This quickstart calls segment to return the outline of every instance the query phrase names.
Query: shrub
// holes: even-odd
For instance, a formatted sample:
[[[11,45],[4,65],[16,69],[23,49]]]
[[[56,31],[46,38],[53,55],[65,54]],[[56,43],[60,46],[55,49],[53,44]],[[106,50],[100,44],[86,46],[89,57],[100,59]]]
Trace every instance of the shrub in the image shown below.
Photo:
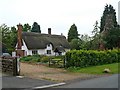
[[[29,55],[27,56],[23,56],[25,57],[20,58],[20,61],[33,62],[40,62],[40,60],[41,56],[39,55],[31,55],[33,56]]]
[[[45,63],[49,62],[49,57],[47,56],[43,56],[41,59],[42,64],[43,63]]]
[[[70,66],[75,67],[85,67],[98,65],[107,64],[113,63],[120,62],[120,51],[115,49],[113,50],[100,51],[94,50],[73,50],[66,53],[66,67],[72,67]]]

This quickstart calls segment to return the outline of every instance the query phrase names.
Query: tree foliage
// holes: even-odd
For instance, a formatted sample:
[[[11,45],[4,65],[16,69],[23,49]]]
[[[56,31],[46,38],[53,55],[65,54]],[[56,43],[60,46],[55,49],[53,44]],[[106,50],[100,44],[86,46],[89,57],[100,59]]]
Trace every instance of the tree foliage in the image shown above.
[[[40,24],[39,26],[37,22],[34,22],[32,26],[31,32],[36,32],[41,33]]]
[[[94,28],[92,32],[92,36],[90,37],[89,35],[85,34],[84,35],[80,35],[81,43],[81,49],[86,50],[98,50],[99,48],[99,43],[101,39],[100,40],[100,36],[98,23],[97,20],[94,25]]]
[[[106,43],[105,44],[106,48],[111,49],[116,48],[120,48],[120,28],[118,27],[114,28],[111,29],[111,31],[110,29],[108,33],[105,38],[104,36],[103,38]]]
[[[23,25],[23,31],[25,32],[29,32],[31,30],[31,26],[27,23]]]
[[[88,35],[86,34],[82,35],[81,33],[80,38],[81,42],[80,49],[86,50],[90,49],[90,43],[91,37]]]
[[[78,39],[79,33],[78,35],[77,27],[74,23],[70,28],[68,34],[68,42],[71,42],[73,38],[74,39]]]
[[[116,15],[115,9],[114,9],[112,5],[106,5],[104,11],[103,12],[103,16],[101,18],[100,28],[100,32],[102,32],[104,29],[106,17],[109,13],[109,16],[111,14],[114,16],[112,18],[114,25],[115,28],[117,26]]]
[[[81,41],[80,39],[72,39],[72,41],[70,43],[70,47],[73,51],[73,49],[78,50],[80,49]]]
[[[0,31],[2,34],[2,40],[1,38],[2,43],[4,43],[9,53],[12,53],[10,52],[14,51],[16,43],[17,43],[17,31],[15,27],[14,26],[12,27],[8,27],[7,25],[3,24],[0,26]]]
[[[94,30],[93,28],[92,35],[94,36],[90,37],[93,39],[90,41],[90,49],[94,50],[98,50],[99,48],[99,44],[102,40],[101,37],[101,33],[100,35],[99,31],[100,33],[99,28],[97,20],[94,25]]]

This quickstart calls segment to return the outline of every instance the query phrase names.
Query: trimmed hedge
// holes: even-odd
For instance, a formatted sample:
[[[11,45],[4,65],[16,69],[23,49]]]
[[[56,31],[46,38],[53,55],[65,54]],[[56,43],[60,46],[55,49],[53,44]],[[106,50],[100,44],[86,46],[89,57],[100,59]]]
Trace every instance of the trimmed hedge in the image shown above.
[[[66,53],[66,67],[85,67],[99,65],[108,64],[120,62],[120,51],[116,49],[114,50],[99,51],[95,50],[73,50]]]

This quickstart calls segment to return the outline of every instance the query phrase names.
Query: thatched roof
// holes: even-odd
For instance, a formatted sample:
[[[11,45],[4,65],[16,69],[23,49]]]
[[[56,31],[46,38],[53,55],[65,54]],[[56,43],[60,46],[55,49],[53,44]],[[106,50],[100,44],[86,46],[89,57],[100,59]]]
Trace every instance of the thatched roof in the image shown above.
[[[44,34],[32,32],[23,32],[22,35],[22,37],[26,44],[29,50],[30,49],[45,49],[48,44],[52,44],[53,45],[53,49],[54,49],[59,46],[61,46],[67,49],[71,48],[70,47],[68,41],[67,41],[65,36],[58,35],[54,35]]]
[[[55,48],[54,52],[65,52],[65,49],[61,46],[59,46]]]

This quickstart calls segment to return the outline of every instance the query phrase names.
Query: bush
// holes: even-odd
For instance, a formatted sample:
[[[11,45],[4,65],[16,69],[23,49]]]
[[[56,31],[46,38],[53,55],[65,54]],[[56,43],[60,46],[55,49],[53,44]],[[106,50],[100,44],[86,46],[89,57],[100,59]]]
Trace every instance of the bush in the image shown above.
[[[31,55],[33,56],[29,55],[27,56],[23,56],[25,57],[20,58],[20,61],[31,62],[40,62],[40,60],[41,56],[39,55]]]
[[[66,53],[66,67],[72,67],[70,66],[75,67],[85,67],[98,65],[109,64],[113,63],[120,62],[120,52],[119,50],[115,50],[115,49],[113,50],[100,51],[94,50],[73,50]]]
[[[43,63],[45,63],[49,62],[49,57],[47,56],[43,56],[41,59],[42,64]]]

